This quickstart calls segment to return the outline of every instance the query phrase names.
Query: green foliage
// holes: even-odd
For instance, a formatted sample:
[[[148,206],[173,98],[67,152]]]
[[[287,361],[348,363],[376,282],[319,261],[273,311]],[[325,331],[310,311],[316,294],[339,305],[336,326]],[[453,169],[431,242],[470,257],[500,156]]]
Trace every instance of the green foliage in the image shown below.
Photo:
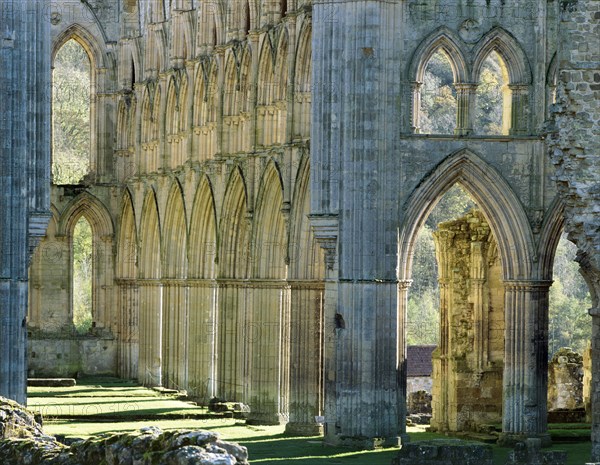
[[[440,223],[454,220],[463,216],[472,209],[477,208],[477,205],[471,196],[459,185],[455,184],[443,196],[427,218],[426,225],[432,230],[436,230]]]
[[[53,80],[52,120],[53,142],[52,152],[53,160],[52,170],[53,182],[57,184],[68,184],[77,183],[89,170],[90,136],[90,61],[86,52],[80,44],[74,40],[70,40],[57,52],[54,63]]]
[[[496,52],[492,52],[485,61],[482,67],[479,84],[477,90],[476,96],[477,100],[476,111],[474,123],[474,130],[476,134],[498,135],[502,134],[503,113],[503,87],[508,83],[504,81],[502,69],[502,64],[501,59]]]
[[[89,222],[82,216],[74,228],[73,237],[73,321],[76,331],[80,334],[85,334],[91,329],[93,320],[92,315],[92,287],[93,265],[93,243],[92,232]]]
[[[453,85],[453,78],[452,69],[449,61],[445,54],[438,50],[431,58],[427,65],[424,75],[423,84],[421,90],[421,102],[420,123],[421,133],[446,134],[453,134],[456,123],[456,91]]]
[[[576,246],[571,243],[563,236],[559,242],[555,257],[554,270],[554,283],[550,289],[549,310],[549,354],[550,358],[560,347],[569,347],[582,355],[591,337],[592,328],[591,319],[587,312],[591,305],[591,298],[586,284],[579,272],[579,266],[574,260],[576,252]]]

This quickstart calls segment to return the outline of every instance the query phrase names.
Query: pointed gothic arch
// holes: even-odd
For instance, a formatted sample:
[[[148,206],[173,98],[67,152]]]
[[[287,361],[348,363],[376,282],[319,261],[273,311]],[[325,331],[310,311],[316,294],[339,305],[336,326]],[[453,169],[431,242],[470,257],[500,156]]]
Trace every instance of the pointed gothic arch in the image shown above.
[[[226,189],[219,222],[219,277],[240,278],[246,277],[247,273],[249,241],[249,227],[247,203],[247,190],[243,175],[239,168],[234,168],[229,178]]]
[[[216,275],[217,245],[217,222],[216,209],[213,191],[209,178],[205,174],[200,180],[192,208],[189,230],[188,253],[189,271],[189,276],[198,279],[214,279]]]
[[[166,278],[182,279],[187,276],[187,260],[188,222],[184,199],[183,189],[178,180],[174,180],[169,192],[161,234],[162,240],[162,267],[163,271],[162,276]]]
[[[271,160],[264,169],[261,179],[258,195],[256,201],[256,211],[254,219],[256,224],[253,229],[254,235],[252,242],[253,247],[252,256],[254,257],[252,275],[262,279],[284,279],[287,275],[286,265],[287,253],[287,240],[288,234],[285,220],[282,213],[283,203],[283,182],[277,165]]]
[[[484,214],[491,226],[497,240],[503,267],[504,280],[518,280],[532,277],[532,263],[535,253],[533,236],[529,222],[521,202],[508,184],[496,170],[471,151],[464,149],[446,158],[425,178],[413,192],[405,205],[403,219],[399,232],[399,259],[398,276],[401,281],[409,280],[412,273],[412,256],[416,234],[439,199],[453,184],[458,183],[469,192],[481,207]]]
[[[79,43],[86,52],[90,60],[92,70],[94,75],[96,69],[101,69],[107,67],[108,59],[102,47],[100,47],[100,40],[87,29],[79,24],[76,23],[71,25],[56,37],[52,45],[51,60],[53,64],[56,56],[56,55],[63,45],[70,40],[74,40]]]
[[[96,197],[86,192],[74,198],[62,212],[58,225],[59,234],[66,235],[74,228],[80,216],[84,215],[89,222],[97,237],[112,237],[114,233],[114,225],[110,213],[104,204]]]
[[[416,82],[422,82],[426,67],[430,59],[436,52],[440,50],[448,57],[453,71],[455,83],[464,83],[469,82],[470,68],[469,63],[466,58],[468,55],[465,50],[463,41],[452,31],[444,26],[437,29],[421,42],[413,54],[408,68],[408,80]]]
[[[552,279],[554,260],[557,247],[564,229],[565,222],[564,215],[564,202],[560,197],[556,197],[545,214],[543,224],[542,222],[538,243],[537,256],[539,257],[538,264],[538,273],[541,279],[548,280]]]
[[[523,49],[516,39],[509,33],[500,27],[495,27],[482,37],[475,47],[473,51],[474,60],[472,70],[472,78],[471,82],[478,82],[483,63],[492,51],[496,51],[506,65],[509,80],[508,85],[523,85],[530,84],[532,79],[532,73],[528,58]]]

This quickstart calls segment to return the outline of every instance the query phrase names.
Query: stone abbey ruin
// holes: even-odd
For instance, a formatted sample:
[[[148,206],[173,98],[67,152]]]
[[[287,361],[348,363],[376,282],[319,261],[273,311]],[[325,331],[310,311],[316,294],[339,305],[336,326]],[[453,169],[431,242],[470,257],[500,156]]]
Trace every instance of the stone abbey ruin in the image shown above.
[[[205,402],[214,397],[250,405],[249,423],[282,424],[294,434],[323,433],[330,444],[396,445],[406,433],[406,325],[416,235],[441,197],[457,183],[476,201],[481,211],[442,225],[435,235],[440,282],[440,343],[433,356],[433,424],[439,431],[463,431],[482,423],[502,423],[502,440],[547,439],[548,299],[556,247],[563,231],[578,248],[577,260],[592,297],[591,385],[592,459],[600,461],[600,83],[600,0],[367,0],[98,0],[64,1],[0,1],[0,375],[0,395],[25,403],[27,376],[117,375],[147,385],[180,389]],[[73,41],[84,50],[90,68],[89,151],[82,179],[59,181],[58,151],[52,153],[52,70],[63,46]],[[423,126],[424,74],[433,55],[440,53],[448,60],[456,102],[451,134],[439,134]],[[82,336],[74,332],[74,232],[83,217],[91,227],[90,329]],[[492,134],[479,131],[478,94],[485,61],[497,55],[502,76],[498,132]]]

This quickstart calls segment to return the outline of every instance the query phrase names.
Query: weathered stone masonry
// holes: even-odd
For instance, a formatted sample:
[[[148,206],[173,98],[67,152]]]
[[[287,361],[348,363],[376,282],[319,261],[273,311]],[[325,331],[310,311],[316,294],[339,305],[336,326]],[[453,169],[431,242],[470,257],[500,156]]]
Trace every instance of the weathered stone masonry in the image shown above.
[[[564,226],[578,246],[580,261],[598,308],[598,94],[596,49],[598,1],[536,2],[514,0],[417,2],[341,1],[164,2],[127,0],[119,10],[109,1],[52,2],[51,38],[2,48],[2,60],[36,47],[49,58],[71,37],[82,43],[90,57],[93,71],[91,172],[80,186],[52,186],[50,205],[42,180],[49,167],[47,129],[15,140],[4,135],[14,127],[26,128],[23,94],[2,89],[16,117],[2,120],[1,140],[18,163],[2,173],[2,210],[20,213],[4,217],[1,230],[2,288],[3,353],[0,392],[22,400],[24,393],[24,327],[27,235],[26,204],[42,221],[49,209],[53,214],[45,237],[32,260],[29,297],[30,367],[34,372],[104,372],[183,389],[204,400],[214,396],[250,403],[252,422],[287,423],[290,431],[311,434],[322,430],[313,417],[324,413],[327,441],[334,443],[392,444],[405,433],[405,343],[406,307],[416,234],[438,199],[457,182],[475,198],[497,244],[496,297],[503,305],[502,419],[504,439],[546,438],[547,354],[547,303],[555,248]],[[422,134],[419,125],[420,88],[429,57],[440,49],[450,58],[458,100],[455,135]],[[94,330],[87,337],[72,339],[70,239],[81,214],[91,223],[94,237]],[[483,61],[495,50],[506,68],[503,135],[474,134],[475,96]],[[15,81],[3,80],[2,86],[16,86],[26,74],[47,84],[46,64],[29,53],[25,61],[14,60]],[[21,200],[26,144],[36,144],[36,171],[27,175],[32,187],[29,203]],[[598,388],[594,383],[594,451],[599,447]],[[556,131],[545,137],[557,84]],[[599,335],[594,334],[593,373],[600,373]],[[486,363],[477,349],[474,362],[486,376]],[[21,252],[6,266],[8,244]],[[54,346],[53,360],[37,356]],[[48,124],[43,111],[36,120],[27,124]],[[479,332],[479,348],[486,347],[485,332]]]
[[[560,30],[561,46],[558,53],[558,83],[557,102],[553,108],[555,127],[550,136],[550,155],[556,167],[555,177],[565,213],[565,228],[570,238],[578,247],[578,260],[592,295],[592,307],[591,312],[593,324],[592,349],[592,438],[593,444],[592,459],[600,461],[600,385],[597,378],[600,372],[600,165],[600,53],[600,2],[596,0],[578,1],[562,2]],[[568,44],[577,44],[576,48]]]

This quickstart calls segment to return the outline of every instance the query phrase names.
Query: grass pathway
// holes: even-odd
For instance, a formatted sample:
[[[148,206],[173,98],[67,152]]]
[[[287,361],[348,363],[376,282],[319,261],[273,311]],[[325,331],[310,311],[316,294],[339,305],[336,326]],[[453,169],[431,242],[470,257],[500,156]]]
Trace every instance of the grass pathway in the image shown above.
[[[29,399],[28,405],[31,410],[42,413],[44,420],[44,430],[51,435],[82,438],[104,433],[118,433],[134,431],[146,426],[156,426],[164,430],[181,429],[200,429],[217,431],[223,439],[241,443],[248,448],[251,464],[272,465],[389,465],[399,449],[395,448],[372,451],[362,451],[339,447],[324,446],[320,437],[305,438],[284,436],[284,426],[250,426],[239,420],[209,413],[207,409],[182,400],[175,394],[165,394],[114,378],[78,380],[78,386],[58,388],[29,387],[28,391]],[[569,455],[568,465],[580,465],[589,460],[590,441],[570,444],[560,444],[552,448],[567,450]],[[421,429],[412,428],[409,433],[413,441],[445,436],[425,432]],[[509,450],[494,446],[494,465],[505,465]]]

